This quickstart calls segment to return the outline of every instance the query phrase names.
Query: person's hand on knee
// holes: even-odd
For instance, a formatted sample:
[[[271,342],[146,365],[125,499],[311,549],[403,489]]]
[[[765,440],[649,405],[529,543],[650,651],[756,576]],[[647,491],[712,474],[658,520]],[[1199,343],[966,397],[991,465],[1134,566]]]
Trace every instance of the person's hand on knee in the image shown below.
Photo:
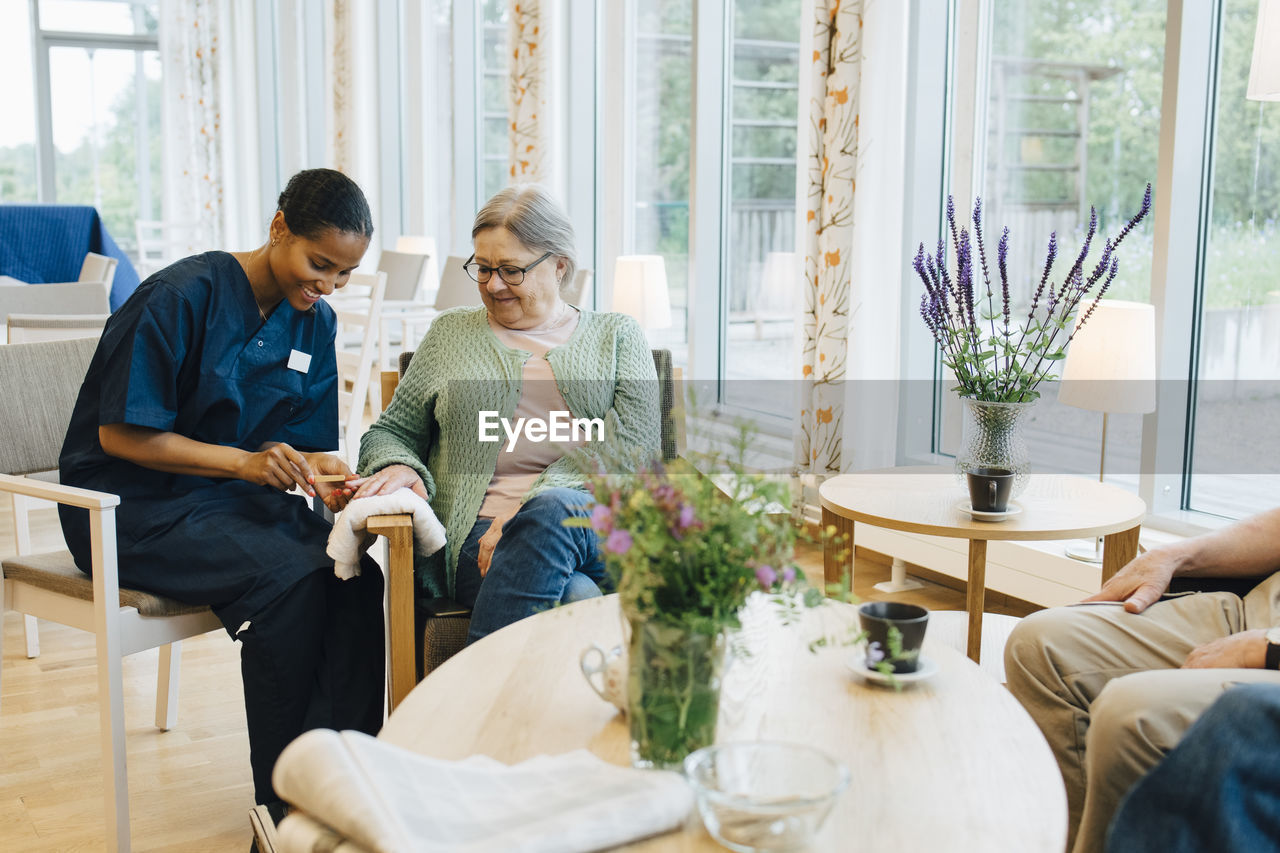
[[[1140,555],[1126,565],[1104,584],[1098,593],[1087,597],[1082,601],[1113,602],[1123,602],[1125,610],[1131,613],[1140,613],[1158,600],[1166,592],[1175,573],[1182,560],[1181,556],[1170,549],[1163,548],[1152,550]]]
[[[1212,641],[1191,650],[1181,668],[1264,668],[1267,644],[1265,628],[1235,633]]]
[[[487,531],[482,535],[478,542],[478,550],[477,565],[481,578],[485,577],[489,569],[494,551],[502,535],[504,525],[518,512],[518,508],[500,517],[495,517]]]

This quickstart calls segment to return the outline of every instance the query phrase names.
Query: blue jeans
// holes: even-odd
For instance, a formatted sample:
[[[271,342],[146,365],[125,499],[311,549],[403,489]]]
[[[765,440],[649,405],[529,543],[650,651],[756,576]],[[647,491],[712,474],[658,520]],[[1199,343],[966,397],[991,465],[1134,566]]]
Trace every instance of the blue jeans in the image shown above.
[[[456,598],[459,603],[473,608],[468,639],[469,644],[509,624],[557,605],[602,595],[602,588],[613,591],[600,555],[597,532],[589,528],[565,527],[562,522],[573,515],[588,515],[593,500],[590,495],[577,489],[557,488],[542,493],[526,502],[506,524],[491,559],[489,570],[482,580],[477,564],[479,540],[491,525],[491,519],[478,519],[459,552],[456,579]]]
[[[1111,853],[1187,853],[1212,850],[1216,853],[1257,853],[1280,850],[1280,684],[1246,684],[1230,688],[1204,712],[1175,748],[1133,788],[1120,807],[1107,835],[1107,850]]]

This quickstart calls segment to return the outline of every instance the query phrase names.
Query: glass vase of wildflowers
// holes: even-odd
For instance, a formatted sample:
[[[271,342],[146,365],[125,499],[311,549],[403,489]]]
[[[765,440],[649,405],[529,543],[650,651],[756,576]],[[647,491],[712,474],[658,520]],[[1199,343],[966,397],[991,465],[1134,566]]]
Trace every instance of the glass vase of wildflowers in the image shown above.
[[[575,522],[593,527],[601,539],[605,563],[617,585],[622,613],[629,626],[628,708],[633,766],[678,768],[686,755],[715,741],[720,684],[732,632],[741,627],[739,612],[754,592],[773,595],[784,621],[798,619],[801,608],[822,602],[821,591],[807,586],[793,559],[799,529],[788,512],[790,497],[787,483],[747,472],[741,461],[748,438],[743,429],[736,460],[728,463],[721,457],[700,459],[700,469],[721,472],[709,478],[686,459],[645,461],[627,467],[633,474],[591,473],[586,486],[597,500],[590,517]]]
[[[927,254],[921,242],[912,265],[925,286],[919,312],[940,349],[942,361],[953,372],[964,407],[962,443],[956,458],[956,474],[961,480],[972,467],[1005,467],[1015,471],[1014,495],[1022,491],[1029,480],[1030,460],[1019,430],[1031,405],[1039,398],[1038,384],[1056,379],[1057,363],[1065,358],[1067,346],[1087,321],[1119,272],[1118,247],[1151,209],[1151,187],[1148,183],[1139,210],[1124,225],[1114,239],[1106,239],[1098,262],[1088,271],[1086,261],[1098,228],[1098,214],[1093,208],[1081,248],[1059,283],[1051,281],[1058,250],[1056,233],[1050,233],[1044,266],[1025,317],[1018,321],[1012,315],[1007,267],[1010,233],[1006,226],[998,243],[995,260],[998,283],[993,282],[984,240],[981,197],[974,202],[971,230],[957,225],[954,200],[948,196],[946,218],[955,260],[954,276],[948,268],[945,239],[938,240],[936,254]]]

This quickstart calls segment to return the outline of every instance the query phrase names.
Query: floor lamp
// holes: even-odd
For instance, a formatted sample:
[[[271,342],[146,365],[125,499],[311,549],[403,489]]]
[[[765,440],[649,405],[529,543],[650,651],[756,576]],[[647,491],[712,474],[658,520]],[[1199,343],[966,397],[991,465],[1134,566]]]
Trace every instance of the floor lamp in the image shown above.
[[[645,331],[664,329],[672,326],[669,291],[663,256],[658,255],[620,256],[616,259],[612,295],[612,310],[633,316]]]
[[[1246,96],[1248,100],[1265,101],[1280,101],[1280,0],[1260,0],[1255,35],[1255,41]]]
[[[1115,300],[1103,300],[1097,304],[1082,327],[1077,319],[1077,331],[1068,349],[1058,396],[1059,402],[1079,408],[1101,412],[1103,420],[1099,472],[1099,481],[1104,480],[1108,417],[1110,413],[1145,414],[1156,409],[1154,310],[1153,305]],[[1066,549],[1068,556],[1084,561],[1101,563],[1102,557],[1101,538],[1091,542],[1069,543]]]

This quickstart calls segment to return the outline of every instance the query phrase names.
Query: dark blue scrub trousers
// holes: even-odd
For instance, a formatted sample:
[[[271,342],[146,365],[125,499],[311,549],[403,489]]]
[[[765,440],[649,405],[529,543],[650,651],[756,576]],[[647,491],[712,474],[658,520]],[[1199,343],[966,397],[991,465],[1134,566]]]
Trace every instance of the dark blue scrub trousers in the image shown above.
[[[361,575],[345,581],[335,577],[332,565],[323,567],[304,577],[260,611],[236,636],[241,642],[241,663],[256,802],[265,803],[280,799],[273,789],[270,777],[276,760],[285,746],[301,733],[314,728],[352,729],[373,735],[382,727],[385,684],[383,609],[383,580],[381,570],[366,556]]]

